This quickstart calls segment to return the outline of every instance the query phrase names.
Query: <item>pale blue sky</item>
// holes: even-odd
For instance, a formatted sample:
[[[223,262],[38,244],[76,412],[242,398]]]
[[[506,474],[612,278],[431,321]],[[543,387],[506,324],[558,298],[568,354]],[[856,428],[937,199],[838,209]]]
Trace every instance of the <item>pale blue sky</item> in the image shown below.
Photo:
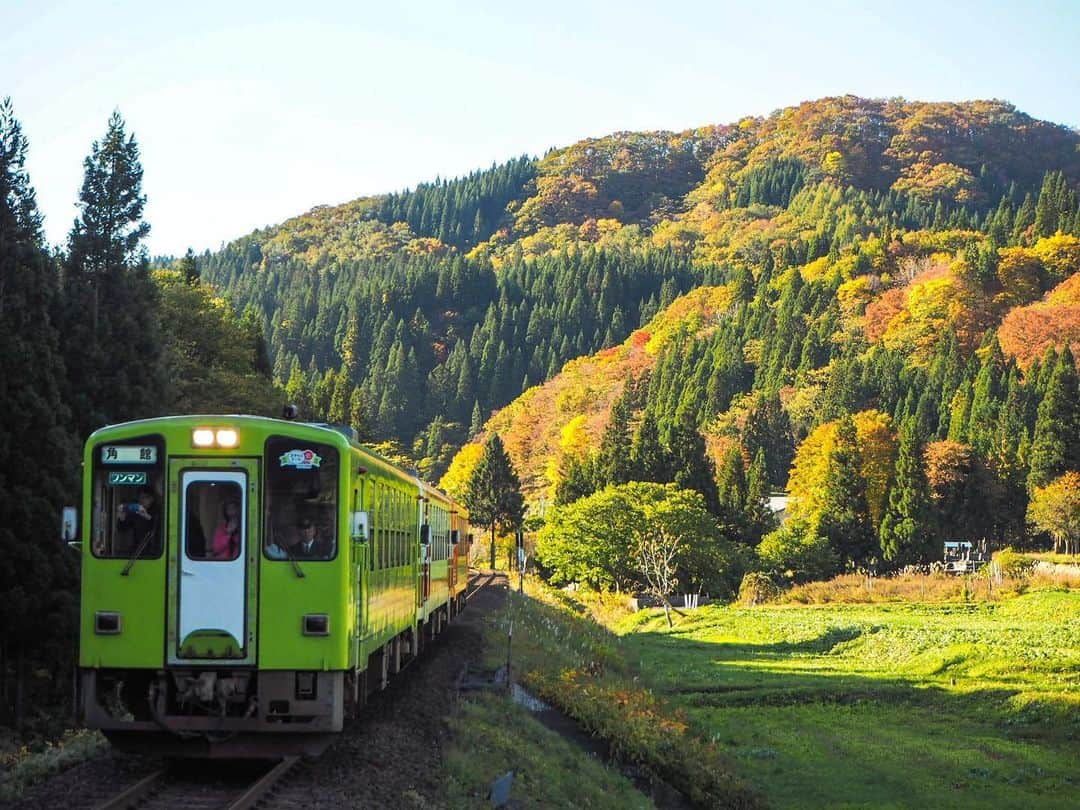
[[[844,94],[929,100],[1004,98],[1033,116],[1080,126],[1080,0],[1017,2],[696,2],[410,2],[405,4],[358,2],[279,3],[188,0],[168,7],[132,0],[0,0],[0,97],[10,94],[31,146],[29,165],[51,242],[63,242],[72,223],[84,158],[117,107],[141,144],[152,253],[182,253],[189,245],[201,250],[319,205],[392,190],[617,130],[674,129],[731,121],[825,95]]]

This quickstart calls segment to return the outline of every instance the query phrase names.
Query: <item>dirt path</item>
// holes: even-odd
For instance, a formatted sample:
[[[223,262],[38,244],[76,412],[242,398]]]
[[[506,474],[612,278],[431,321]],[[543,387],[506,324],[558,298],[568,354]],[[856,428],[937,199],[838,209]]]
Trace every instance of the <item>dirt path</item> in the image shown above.
[[[479,661],[483,650],[482,618],[505,601],[506,575],[498,575],[494,582],[476,593],[465,610],[415,664],[394,681],[386,691],[373,696],[358,720],[348,723],[339,740],[317,760],[301,764],[289,778],[289,782],[264,807],[424,807],[441,804],[441,756],[446,734],[445,720],[456,700],[456,678],[468,660]],[[84,762],[26,791],[22,800],[13,806],[22,810],[61,807],[68,810],[91,807],[158,765],[153,759],[107,753]]]

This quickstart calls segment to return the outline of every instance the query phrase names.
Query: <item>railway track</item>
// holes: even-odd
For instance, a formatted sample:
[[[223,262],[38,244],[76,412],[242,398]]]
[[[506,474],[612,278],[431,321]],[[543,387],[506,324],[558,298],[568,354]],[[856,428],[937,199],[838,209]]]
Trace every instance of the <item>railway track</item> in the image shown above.
[[[495,580],[497,575],[494,571],[488,574],[478,573],[470,578],[470,584],[475,585],[472,589],[466,592],[466,602],[468,602],[477,592],[491,584]]]
[[[235,763],[209,762],[184,762],[155,771],[97,806],[97,810],[126,810],[136,808],[143,810],[182,807],[192,810],[246,810],[258,806],[260,802],[271,798],[281,781],[298,762],[299,757],[287,757],[271,764],[244,761]]]

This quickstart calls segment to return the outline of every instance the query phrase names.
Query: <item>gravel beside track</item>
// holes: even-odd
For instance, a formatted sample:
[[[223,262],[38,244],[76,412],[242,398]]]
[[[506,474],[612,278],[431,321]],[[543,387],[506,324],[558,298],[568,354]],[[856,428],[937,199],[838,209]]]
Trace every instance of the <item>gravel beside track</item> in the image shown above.
[[[372,695],[359,718],[347,724],[339,739],[317,760],[299,762],[258,806],[267,808],[366,807],[419,808],[441,804],[441,755],[446,732],[444,720],[456,701],[456,679],[468,660],[479,661],[483,651],[481,618],[504,603],[506,591],[506,575],[472,574],[469,589],[483,585],[471,598],[467,607],[418,660],[393,681],[386,691]],[[109,752],[80,764],[30,789],[14,807],[23,810],[60,807],[69,810],[93,808],[163,765],[160,759]],[[215,763],[214,767],[228,767],[228,763]]]

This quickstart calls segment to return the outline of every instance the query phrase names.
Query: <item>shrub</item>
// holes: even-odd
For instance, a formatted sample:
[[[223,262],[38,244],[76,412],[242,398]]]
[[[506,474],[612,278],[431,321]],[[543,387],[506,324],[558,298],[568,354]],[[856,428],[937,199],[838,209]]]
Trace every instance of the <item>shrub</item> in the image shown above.
[[[761,572],[750,572],[744,576],[739,588],[738,599],[741,604],[751,606],[765,603],[777,597],[780,590],[768,575]]]
[[[1036,560],[1016,552],[1010,546],[994,554],[994,561],[998,566],[1003,576],[1017,579],[1029,577],[1034,571],[1036,564]]]
[[[765,568],[780,572],[797,582],[829,578],[839,571],[839,561],[826,538],[816,533],[804,521],[790,520],[779,529],[766,535],[757,548],[757,553]]]

